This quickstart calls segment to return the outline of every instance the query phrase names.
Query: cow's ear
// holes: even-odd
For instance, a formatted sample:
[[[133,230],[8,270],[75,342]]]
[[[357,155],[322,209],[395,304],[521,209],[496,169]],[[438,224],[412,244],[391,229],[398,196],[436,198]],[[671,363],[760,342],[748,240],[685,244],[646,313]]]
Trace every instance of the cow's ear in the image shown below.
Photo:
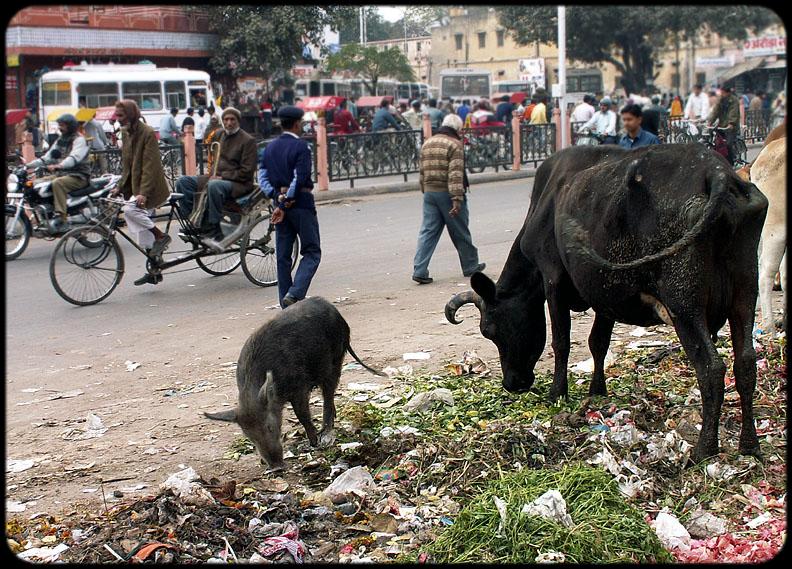
[[[486,303],[490,304],[494,303],[496,296],[496,285],[492,280],[483,273],[479,272],[475,272],[471,277],[471,285],[473,289]]]
[[[636,159],[636,160],[631,161],[627,168],[625,179],[625,183],[629,188],[634,190],[643,189],[645,186],[643,182],[644,175],[643,177],[641,166],[641,160]]]

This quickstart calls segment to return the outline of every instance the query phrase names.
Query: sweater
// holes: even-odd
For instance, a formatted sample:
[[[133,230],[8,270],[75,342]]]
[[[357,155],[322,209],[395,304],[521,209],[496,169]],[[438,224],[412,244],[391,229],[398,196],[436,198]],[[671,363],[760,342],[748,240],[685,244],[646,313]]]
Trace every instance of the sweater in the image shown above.
[[[464,151],[462,142],[444,134],[440,133],[433,136],[426,141],[421,148],[419,182],[422,192],[426,191],[427,186],[438,187],[446,187],[453,200],[462,201],[465,191],[463,186],[464,172]]]

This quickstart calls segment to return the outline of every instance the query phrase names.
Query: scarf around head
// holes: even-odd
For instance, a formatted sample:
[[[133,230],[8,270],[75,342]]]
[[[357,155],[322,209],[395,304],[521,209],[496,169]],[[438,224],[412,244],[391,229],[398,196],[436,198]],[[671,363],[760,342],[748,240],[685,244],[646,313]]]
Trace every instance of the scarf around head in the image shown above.
[[[140,122],[141,114],[140,110],[136,102],[132,100],[126,99],[117,102],[115,106],[123,108],[129,120],[129,124],[125,127],[129,132],[133,132]]]

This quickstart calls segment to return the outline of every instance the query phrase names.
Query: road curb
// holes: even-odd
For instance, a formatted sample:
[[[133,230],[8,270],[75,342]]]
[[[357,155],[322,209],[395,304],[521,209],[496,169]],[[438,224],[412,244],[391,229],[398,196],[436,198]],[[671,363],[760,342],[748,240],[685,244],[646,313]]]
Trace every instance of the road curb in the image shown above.
[[[373,195],[419,191],[419,182],[402,182],[400,183],[386,184],[356,188],[331,190],[319,192],[314,192],[316,203],[321,202]],[[530,168],[517,171],[505,171],[494,173],[473,174],[468,177],[471,185],[534,177],[536,172],[536,168]]]

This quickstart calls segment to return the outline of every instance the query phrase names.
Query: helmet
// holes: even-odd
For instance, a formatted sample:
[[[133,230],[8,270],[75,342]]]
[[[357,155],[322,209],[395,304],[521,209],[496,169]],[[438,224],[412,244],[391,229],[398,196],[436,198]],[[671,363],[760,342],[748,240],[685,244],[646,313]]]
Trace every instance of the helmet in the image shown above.
[[[612,103],[612,101],[609,96],[608,98],[607,96],[602,99],[601,98],[600,104],[611,105]]]
[[[68,132],[75,132],[78,127],[78,122],[75,116],[69,113],[65,113],[57,118],[57,122],[66,124]]]

